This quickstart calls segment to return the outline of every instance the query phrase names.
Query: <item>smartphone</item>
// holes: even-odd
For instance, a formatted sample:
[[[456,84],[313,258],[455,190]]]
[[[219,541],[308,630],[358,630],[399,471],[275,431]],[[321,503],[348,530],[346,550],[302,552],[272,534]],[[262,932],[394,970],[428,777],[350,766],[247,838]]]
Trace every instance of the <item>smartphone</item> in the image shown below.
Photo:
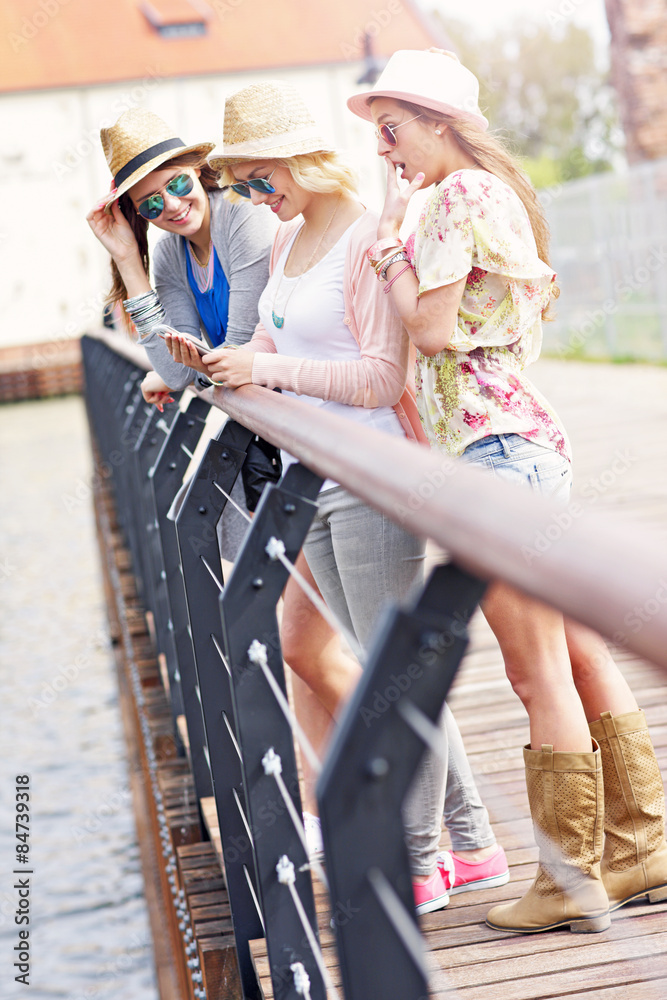
[[[197,351],[200,356],[210,353],[213,349],[200,339],[186,332],[178,331],[171,327],[165,324],[158,324],[153,329],[158,335],[164,339],[165,334],[173,334],[182,337],[190,343],[194,345]]]

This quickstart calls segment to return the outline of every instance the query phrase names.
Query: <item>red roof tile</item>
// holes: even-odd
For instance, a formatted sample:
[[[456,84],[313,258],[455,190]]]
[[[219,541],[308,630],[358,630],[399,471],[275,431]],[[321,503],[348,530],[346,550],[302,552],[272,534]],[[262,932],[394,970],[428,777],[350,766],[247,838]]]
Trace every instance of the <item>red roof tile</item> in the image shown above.
[[[155,76],[187,76],[341,63],[362,60],[364,32],[372,37],[375,55],[383,57],[400,48],[424,48],[444,41],[411,0],[179,0],[27,0],[2,0],[0,7],[0,92],[92,85]],[[183,31],[204,29],[206,33],[164,38],[155,24]]]

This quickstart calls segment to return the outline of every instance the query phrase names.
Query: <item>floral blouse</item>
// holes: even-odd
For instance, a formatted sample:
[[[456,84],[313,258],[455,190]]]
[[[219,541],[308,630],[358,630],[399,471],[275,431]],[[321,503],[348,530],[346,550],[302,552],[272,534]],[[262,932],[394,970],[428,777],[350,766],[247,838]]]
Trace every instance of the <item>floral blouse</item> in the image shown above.
[[[415,235],[408,242],[408,250],[419,281],[419,294],[467,278],[459,310],[457,327],[446,349],[429,358],[417,352],[416,383],[419,412],[428,440],[458,458],[470,444],[489,435],[514,433],[571,459],[566,433],[552,407],[524,375],[523,369],[538,358],[542,340],[541,314],[548,302],[555,273],[538,258],[535,241],[525,208],[513,189],[496,176],[484,170],[465,169],[452,172],[439,184],[423,210]]]

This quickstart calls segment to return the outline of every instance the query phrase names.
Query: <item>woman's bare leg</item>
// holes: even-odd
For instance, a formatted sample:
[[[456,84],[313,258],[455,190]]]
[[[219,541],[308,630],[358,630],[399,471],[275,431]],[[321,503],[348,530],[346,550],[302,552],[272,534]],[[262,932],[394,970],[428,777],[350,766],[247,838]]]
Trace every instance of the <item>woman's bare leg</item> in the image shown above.
[[[602,637],[591,629],[569,619],[565,619],[565,633],[575,684],[589,722],[598,720],[602,713],[608,711],[613,715],[620,715],[638,710],[637,703],[627,682],[612,657]]]
[[[292,670],[292,689],[296,716],[317,756],[322,761],[325,755],[334,724],[333,717],[324,707],[311,689],[296,673]],[[318,774],[312,767],[306,753],[300,753],[303,778],[303,810],[317,815],[318,809],[315,791]]]
[[[318,757],[323,758],[331,733],[335,714],[347,700],[361,675],[361,666],[342,650],[340,637],[321,616],[311,601],[294,579],[290,578],[284,593],[281,633],[282,655],[292,671],[294,706],[297,718]],[[304,782],[303,797],[304,810],[316,815],[318,810],[315,792],[317,777],[305,754],[301,753],[302,770]],[[316,591],[316,586],[304,557],[300,554],[295,564]]]
[[[590,751],[591,743],[587,720],[573,680],[562,614],[502,583],[493,583],[482,602],[482,609],[500,645],[508,677],[515,692],[524,704],[529,716],[531,748],[539,750],[543,744],[552,745],[554,750]]]
[[[361,675],[361,668],[357,661],[342,650],[340,637],[321,616],[311,601],[294,579],[290,578],[285,590],[281,631],[281,643],[284,658],[291,668],[310,688],[330,715],[335,717],[354,689]],[[317,589],[304,556],[300,554],[296,562],[297,567],[313,588]]]

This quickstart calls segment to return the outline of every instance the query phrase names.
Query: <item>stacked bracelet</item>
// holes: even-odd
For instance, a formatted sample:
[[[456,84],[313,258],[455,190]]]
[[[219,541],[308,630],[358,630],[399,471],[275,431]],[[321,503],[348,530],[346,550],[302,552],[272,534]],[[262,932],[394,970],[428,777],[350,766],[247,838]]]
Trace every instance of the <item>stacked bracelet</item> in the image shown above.
[[[138,336],[142,339],[146,337],[157,324],[164,322],[164,310],[155,291],[146,292],[123,301],[123,307],[129,318],[133,323],[137,331]]]
[[[371,261],[371,265],[377,275],[384,264],[388,261],[398,252],[403,248],[399,246],[394,246],[385,254],[378,259]]]
[[[397,279],[399,277],[408,270],[411,269],[411,265],[412,264],[408,263],[388,281],[383,290],[385,294],[389,292],[390,288]]]
[[[379,240],[371,246],[367,252],[367,256],[371,266],[375,266],[379,259],[378,255],[391,249],[397,250],[402,246],[402,242],[399,237],[392,237]]]
[[[395,253],[376,268],[376,273],[378,278],[381,282],[386,280],[386,272],[391,265],[400,261],[408,261],[408,256],[405,248]]]
[[[396,253],[402,251],[404,247],[403,243],[399,240],[392,240],[380,241],[369,249],[367,256],[370,264],[377,274],[380,267]],[[382,246],[383,242],[389,245],[386,247]]]

